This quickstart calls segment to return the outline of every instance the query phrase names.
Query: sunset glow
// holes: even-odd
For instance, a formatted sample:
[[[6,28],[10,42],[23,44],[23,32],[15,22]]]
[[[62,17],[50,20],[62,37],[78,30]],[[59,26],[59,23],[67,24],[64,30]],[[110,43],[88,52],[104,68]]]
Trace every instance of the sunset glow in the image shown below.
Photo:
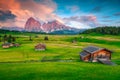
[[[90,28],[100,26],[119,26],[120,24],[120,9],[119,11],[120,6],[119,5],[120,1],[118,0],[81,0],[0,0],[0,26],[3,27],[24,27],[25,23],[26,22],[28,18],[33,17],[39,21],[42,22],[46,22],[54,20],[57,20],[62,23],[69,26],[79,28]]]

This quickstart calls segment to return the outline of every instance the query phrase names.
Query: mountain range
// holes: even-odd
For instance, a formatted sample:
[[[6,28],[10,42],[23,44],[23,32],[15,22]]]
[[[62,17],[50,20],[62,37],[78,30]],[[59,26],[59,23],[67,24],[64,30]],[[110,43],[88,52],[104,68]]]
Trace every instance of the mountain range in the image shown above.
[[[39,31],[49,33],[54,31],[65,30],[70,30],[74,29],[70,27],[63,24],[56,20],[46,23],[41,24],[40,22],[31,17],[27,20],[27,21],[25,25],[25,31],[32,32],[41,32]]]
[[[32,17],[30,17],[26,22],[24,28],[16,27],[2,27],[1,29],[7,30],[11,30],[12,32],[12,30],[16,31],[20,31],[35,32],[40,32],[51,33],[55,33],[53,34],[58,33],[62,34],[66,33],[73,34],[78,33],[82,31],[84,31],[79,29],[78,29],[70,27],[71,26],[67,26],[63,24],[56,20],[49,22],[41,24],[40,22]]]

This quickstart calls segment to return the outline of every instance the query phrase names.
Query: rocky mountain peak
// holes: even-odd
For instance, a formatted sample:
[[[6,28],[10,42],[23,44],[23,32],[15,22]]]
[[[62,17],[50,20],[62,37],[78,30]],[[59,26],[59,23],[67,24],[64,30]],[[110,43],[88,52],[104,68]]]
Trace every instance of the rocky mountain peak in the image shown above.
[[[34,17],[30,17],[27,21],[25,25],[25,30],[31,32],[37,32],[41,31],[41,23],[33,18]]]
[[[72,28],[68,26],[67,26],[56,20],[46,23],[45,22],[42,26],[40,22],[36,20],[32,17],[30,17],[27,21],[25,25],[25,30],[30,32],[34,31],[32,32],[40,32],[38,31],[48,32],[46,33],[60,30],[69,30]]]

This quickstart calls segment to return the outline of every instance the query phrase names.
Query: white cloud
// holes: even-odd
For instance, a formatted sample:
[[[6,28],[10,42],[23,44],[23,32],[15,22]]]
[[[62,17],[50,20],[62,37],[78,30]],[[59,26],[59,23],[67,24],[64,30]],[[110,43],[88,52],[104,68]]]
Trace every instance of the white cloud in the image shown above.
[[[71,6],[66,6],[66,8],[72,12],[74,12],[79,11],[79,7],[75,5]]]
[[[57,20],[61,22],[63,21],[53,12],[55,11],[57,7],[56,3],[51,0],[41,0],[38,2],[37,2],[33,0],[8,0],[10,1],[6,0],[0,0],[0,9],[9,10],[15,15],[17,16],[15,19],[15,21],[11,23],[13,24],[14,23],[14,27],[15,26],[22,27],[24,27],[24,25],[26,21],[29,17],[33,17],[40,20],[41,21],[45,21],[45,22],[56,19]],[[5,23],[1,25],[8,26],[6,25],[12,26],[13,26],[13,25],[11,25],[10,24],[11,22],[12,21],[7,22],[9,21],[5,22]]]
[[[86,29],[90,28],[91,27],[87,25],[76,21],[70,21],[65,24],[74,28],[83,29],[87,28]]]
[[[76,26],[75,27],[79,26],[79,25],[84,26],[84,28],[95,27],[99,25],[99,23],[98,24],[97,17],[93,15],[84,15],[84,16],[73,16],[68,18],[63,18],[64,21],[67,23],[71,24],[70,23]],[[83,28],[83,27],[82,28]]]

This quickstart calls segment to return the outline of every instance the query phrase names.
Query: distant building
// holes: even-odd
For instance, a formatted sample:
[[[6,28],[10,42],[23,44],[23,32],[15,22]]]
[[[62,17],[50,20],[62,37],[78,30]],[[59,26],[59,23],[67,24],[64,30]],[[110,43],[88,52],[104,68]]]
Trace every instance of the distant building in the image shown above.
[[[111,60],[111,53],[113,53],[109,50],[105,48],[101,48],[94,46],[89,46],[85,48],[84,48],[82,52],[80,52],[80,59],[83,61],[89,62],[87,61],[94,62],[98,62],[100,60],[104,60],[102,59],[109,61]]]
[[[4,43],[3,45],[2,43],[2,48],[6,48],[15,47],[19,47],[21,45],[17,43]]]
[[[2,43],[2,48],[10,48],[11,46],[11,44],[9,43],[4,43],[3,45]]]
[[[15,47],[19,47],[21,45],[18,43],[13,43],[14,48]]]
[[[12,47],[14,46],[14,43],[9,43],[11,48]]]
[[[46,49],[46,45],[41,43],[40,43],[36,45],[35,48],[36,51],[41,51]]]

